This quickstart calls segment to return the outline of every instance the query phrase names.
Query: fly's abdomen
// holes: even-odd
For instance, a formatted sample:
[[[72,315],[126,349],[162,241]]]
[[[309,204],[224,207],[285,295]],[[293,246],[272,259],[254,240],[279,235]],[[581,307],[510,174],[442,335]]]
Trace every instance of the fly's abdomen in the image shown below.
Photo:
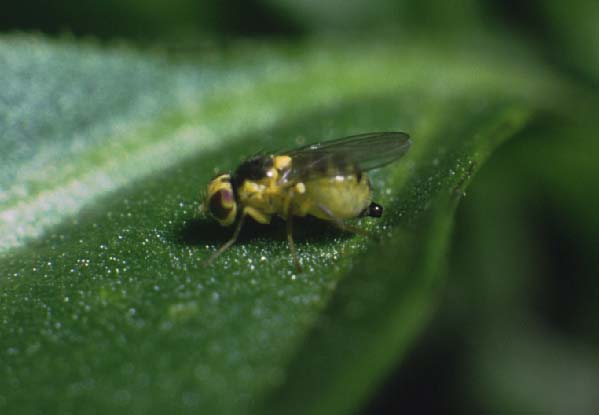
[[[293,210],[299,213],[312,215],[322,219],[329,220],[333,217],[342,220],[354,218],[360,216],[369,205],[371,201],[372,193],[368,179],[366,174],[352,175],[342,175],[316,179],[305,182],[306,191],[302,197],[298,199],[298,206]]]

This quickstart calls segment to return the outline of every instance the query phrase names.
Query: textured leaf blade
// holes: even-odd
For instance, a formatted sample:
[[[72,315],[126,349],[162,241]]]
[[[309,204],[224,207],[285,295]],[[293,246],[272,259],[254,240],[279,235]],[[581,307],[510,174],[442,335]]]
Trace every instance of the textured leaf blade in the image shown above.
[[[166,105],[145,113],[132,98],[132,113],[111,130],[112,121],[96,120],[103,132],[96,137],[86,128],[66,128],[56,151],[46,153],[53,162],[68,154],[53,174],[35,175],[31,166],[25,178],[3,176],[11,186],[24,186],[24,194],[12,193],[2,201],[2,213],[31,207],[26,225],[20,218],[2,222],[2,237],[29,226],[15,242],[3,242],[0,350],[2,359],[0,387],[6,412],[134,412],[141,413],[170,411],[240,413],[252,402],[264,408],[313,408],[320,399],[331,413],[348,409],[361,400],[389,362],[407,348],[434,302],[455,203],[471,175],[497,145],[519,128],[533,110],[557,93],[555,81],[533,65],[512,67],[510,61],[458,59],[432,47],[358,46],[352,49],[306,44],[295,54],[271,48],[250,59],[244,52],[212,67],[159,61],[156,77],[166,77],[166,89],[180,84],[179,93]],[[249,226],[242,240],[209,269],[202,263],[230,233],[197,216],[200,191],[215,169],[233,169],[242,158],[265,148],[284,148],[306,142],[377,130],[405,130],[414,138],[413,148],[403,162],[372,174],[378,200],[387,208],[384,222],[365,220],[361,225],[382,234],[382,245],[308,221],[298,222],[298,246],[307,274],[296,276],[279,222],[270,227]],[[321,360],[341,348],[328,377],[323,377],[323,394],[310,400],[314,384],[301,370],[317,370]],[[129,53],[66,46],[104,67],[111,54]],[[346,346],[378,359],[345,363]],[[68,153],[79,132],[89,135],[89,147]],[[351,386],[353,400],[338,401],[351,372],[357,374]],[[156,99],[169,95],[164,91],[153,95],[141,87],[127,90],[126,82],[121,86],[135,96],[148,93]],[[16,158],[16,165],[30,166],[36,152]],[[41,42],[46,54],[60,56],[55,44]],[[278,401],[269,399],[276,387],[285,388]],[[139,56],[139,64],[152,66],[155,58]],[[394,279],[388,268],[397,261],[400,266]],[[363,332],[367,320],[380,329]],[[48,117],[58,130],[62,122],[53,115]],[[198,80],[212,72],[214,83]],[[90,193],[78,195],[71,182]],[[361,333],[362,339],[347,341],[352,333]],[[48,209],[47,194],[58,200]],[[332,323],[330,332],[321,328],[323,321]],[[73,125],[89,114],[82,110]],[[4,43],[4,51],[13,49],[12,41]],[[59,205],[72,200],[72,208]]]

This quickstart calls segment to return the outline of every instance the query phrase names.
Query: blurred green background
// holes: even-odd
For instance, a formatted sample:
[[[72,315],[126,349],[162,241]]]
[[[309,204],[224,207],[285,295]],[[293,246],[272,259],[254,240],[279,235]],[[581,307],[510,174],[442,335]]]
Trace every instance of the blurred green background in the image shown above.
[[[541,116],[501,147],[477,175],[459,207],[451,247],[448,275],[432,320],[402,362],[393,370],[359,413],[435,412],[440,413],[497,413],[506,409],[518,413],[597,413],[599,406],[599,198],[596,181],[599,177],[599,142],[597,135],[599,107],[599,8],[597,1],[535,1],[465,0],[446,2],[371,0],[326,1],[292,0],[157,1],[153,0],[23,1],[3,6],[0,22],[1,32],[34,32],[61,38],[96,39],[107,44],[127,43],[142,49],[159,48],[175,55],[201,56],[212,51],[225,51],[240,44],[287,43],[324,38],[350,42],[357,37],[377,40],[462,45],[471,47],[488,38],[499,38],[514,47],[516,64],[523,49],[582,93],[574,102],[560,103],[573,110],[568,114]]]

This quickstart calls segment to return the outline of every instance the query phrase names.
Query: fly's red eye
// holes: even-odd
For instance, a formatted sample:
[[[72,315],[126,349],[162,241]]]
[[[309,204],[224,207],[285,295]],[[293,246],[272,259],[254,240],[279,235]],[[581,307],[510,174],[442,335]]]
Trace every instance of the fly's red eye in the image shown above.
[[[232,209],[231,203],[234,199],[230,191],[224,190],[220,190],[212,195],[209,202],[209,209],[211,214],[216,218],[222,220],[226,219],[229,215]]]
[[[230,205],[233,201],[233,196],[231,192],[226,190],[222,190],[217,193],[221,194],[221,199],[224,204]]]

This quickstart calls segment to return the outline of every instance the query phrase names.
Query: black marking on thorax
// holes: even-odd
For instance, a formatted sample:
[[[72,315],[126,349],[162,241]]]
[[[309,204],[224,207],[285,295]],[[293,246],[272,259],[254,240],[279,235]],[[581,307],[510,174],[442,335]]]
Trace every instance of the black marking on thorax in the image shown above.
[[[235,190],[242,185],[245,180],[250,180],[255,181],[264,178],[273,165],[273,158],[270,156],[255,156],[243,162],[234,173],[231,180],[233,187]]]

